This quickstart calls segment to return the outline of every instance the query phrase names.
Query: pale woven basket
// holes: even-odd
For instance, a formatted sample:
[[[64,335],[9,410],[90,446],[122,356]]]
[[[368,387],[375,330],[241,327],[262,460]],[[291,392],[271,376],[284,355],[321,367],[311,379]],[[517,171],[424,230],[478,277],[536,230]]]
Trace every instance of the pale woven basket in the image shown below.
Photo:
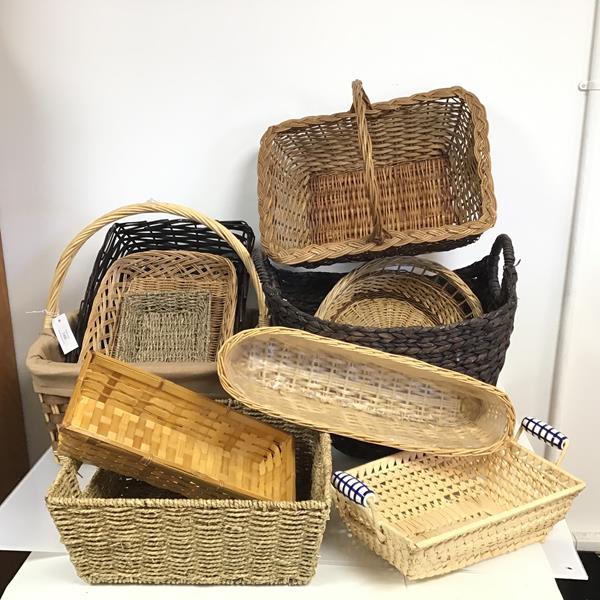
[[[237,275],[232,262],[223,256],[187,251],[166,250],[140,252],[120,258],[110,267],[100,284],[90,312],[90,316],[81,347],[80,362],[85,360],[87,353],[94,351],[115,355],[117,336],[121,307],[124,297],[131,293],[156,293],[201,291],[209,294],[211,306],[208,337],[207,361],[215,361],[218,347],[233,333],[237,295]],[[171,358],[165,356],[160,361],[177,362]]]
[[[398,569],[409,579],[421,579],[441,575],[544,539],[554,525],[566,515],[574,499],[585,486],[583,482],[517,443],[520,428],[515,440],[508,440],[500,450],[483,457],[443,457],[403,452],[369,463],[346,472],[336,472],[332,479],[336,507],[352,535]],[[562,450],[560,461],[566,449],[566,436],[537,419],[524,419],[524,427],[541,439]]]
[[[236,406],[235,410],[286,431],[295,438],[297,501],[281,502],[235,499],[186,499],[105,470],[98,470],[90,484],[82,491],[77,471],[79,463],[63,457],[61,470],[47,495],[46,503],[79,576],[91,584],[205,584],[292,585],[308,583],[314,575],[318,560],[318,554],[330,509],[331,448],[328,436]]]
[[[497,388],[469,377],[416,360],[326,338],[294,329],[268,327],[240,332],[226,341],[218,355],[218,373],[224,389],[233,397],[251,408],[310,427],[381,445],[442,455],[487,454],[501,447],[514,429],[515,418],[513,406],[507,396]]]
[[[341,279],[326,296],[314,316],[332,322],[364,327],[389,328],[419,326],[430,327],[458,323],[468,318],[482,316],[482,308],[479,299],[459,276],[434,261],[408,257],[393,257],[374,260],[352,271]]]

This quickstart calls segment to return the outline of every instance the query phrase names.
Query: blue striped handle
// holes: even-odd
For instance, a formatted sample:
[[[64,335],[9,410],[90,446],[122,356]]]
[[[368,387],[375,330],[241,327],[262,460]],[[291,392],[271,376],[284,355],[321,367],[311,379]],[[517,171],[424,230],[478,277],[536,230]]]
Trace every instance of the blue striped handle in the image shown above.
[[[335,488],[337,490],[349,499],[362,506],[367,506],[368,499],[375,496],[375,493],[365,484],[353,476],[343,471],[335,471],[332,475],[332,484]]]
[[[525,430],[546,443],[560,450],[563,450],[568,440],[567,436],[543,421],[539,419],[529,417],[525,417],[522,422],[522,426]]]

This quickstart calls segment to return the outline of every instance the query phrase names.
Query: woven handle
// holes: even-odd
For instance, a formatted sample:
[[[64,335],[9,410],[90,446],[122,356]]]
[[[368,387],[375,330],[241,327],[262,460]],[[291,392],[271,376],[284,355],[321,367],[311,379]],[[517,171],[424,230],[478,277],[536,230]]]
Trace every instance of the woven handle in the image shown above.
[[[543,441],[544,443],[561,451],[561,453],[556,462],[557,465],[562,462],[569,444],[569,440],[567,436],[558,430],[542,420],[530,417],[525,417],[522,421],[519,429],[515,437],[516,439],[525,431]]]
[[[265,298],[257,272],[248,251],[238,239],[225,227],[217,221],[193,209],[175,204],[150,201],[146,203],[140,203],[127,205],[109,212],[93,221],[71,240],[61,255],[55,270],[48,297],[44,322],[44,329],[50,329],[53,316],[59,313],[59,299],[67,272],[74,258],[79,250],[92,235],[104,227],[124,217],[147,213],[165,213],[175,215],[195,221],[206,226],[223,238],[237,254],[248,271],[257,296],[259,313],[259,325],[268,325],[268,316]]]
[[[496,239],[492,247],[488,263],[489,283],[490,292],[494,302],[498,305],[504,303],[508,294],[508,288],[509,280],[516,280],[515,258],[514,251],[511,239],[505,234],[501,234]],[[504,262],[502,282],[499,281],[499,259],[502,251]]]
[[[380,191],[376,178],[371,137],[368,130],[366,115],[367,109],[371,109],[371,105],[360,80],[356,80],[352,83],[353,101],[352,108],[356,116],[360,148],[365,170],[365,185],[369,201],[373,229],[367,241],[380,244],[391,235],[383,226],[380,204]]]

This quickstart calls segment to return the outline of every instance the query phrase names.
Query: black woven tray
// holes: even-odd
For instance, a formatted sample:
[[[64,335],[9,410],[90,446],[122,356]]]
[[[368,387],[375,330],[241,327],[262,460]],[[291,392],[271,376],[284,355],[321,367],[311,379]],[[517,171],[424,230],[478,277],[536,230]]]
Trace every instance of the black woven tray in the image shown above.
[[[495,240],[490,255],[456,272],[472,289],[481,302],[484,313],[481,317],[469,319],[457,324],[434,327],[389,328],[385,329],[357,327],[318,319],[313,315],[323,299],[343,274],[338,273],[281,269],[274,266],[261,250],[256,249],[253,255],[266,297],[272,324],[296,328],[392,353],[413,357],[431,364],[463,373],[494,385],[503,366],[513,327],[517,301],[516,289],[517,277],[513,247],[509,237],[503,233]],[[379,458],[390,453],[391,449],[334,436],[334,446],[347,454],[369,459]],[[502,284],[497,280],[500,252],[504,255]]]
[[[182,250],[209,253],[225,256],[232,261],[236,269],[238,280],[238,295],[236,312],[235,329],[241,328],[245,313],[249,279],[248,273],[238,256],[227,243],[211,230],[197,222],[186,219],[158,219],[160,220],[118,222],[111,226],[97,255],[80,308],[79,317],[75,333],[76,340],[81,345],[94,299],[100,283],[110,266],[118,259],[133,253],[151,250]],[[221,221],[242,243],[250,253],[253,249],[255,238],[252,228],[245,221]],[[65,362],[76,363],[79,356],[79,348],[65,356]]]

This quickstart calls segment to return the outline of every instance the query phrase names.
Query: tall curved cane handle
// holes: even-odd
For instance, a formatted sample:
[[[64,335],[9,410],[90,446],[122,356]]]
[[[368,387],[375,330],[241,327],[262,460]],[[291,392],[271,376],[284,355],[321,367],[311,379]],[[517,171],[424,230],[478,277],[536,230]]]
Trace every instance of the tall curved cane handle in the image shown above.
[[[265,298],[257,272],[248,251],[232,232],[220,223],[194,209],[175,204],[152,201],[151,202],[131,204],[111,211],[99,217],[78,233],[68,244],[60,257],[55,270],[48,297],[44,322],[44,329],[50,329],[53,316],[59,313],[59,299],[67,272],[76,254],[88,239],[100,229],[124,217],[147,213],[163,213],[175,215],[195,221],[208,227],[224,239],[239,256],[249,274],[257,295],[259,315],[259,325],[268,325],[268,314]]]
[[[373,229],[367,241],[379,244],[391,235],[384,227],[381,212],[381,196],[376,177],[373,155],[372,140],[368,128],[366,113],[367,109],[371,109],[371,105],[359,79],[352,82],[353,102],[352,107],[356,116],[360,148],[365,168],[365,185],[367,192],[372,220]]]
[[[555,463],[558,467],[563,460],[569,445],[569,440],[566,435],[542,420],[530,417],[524,417],[514,439],[518,439],[524,430],[541,440],[547,445],[551,446],[561,451],[561,452]]]

